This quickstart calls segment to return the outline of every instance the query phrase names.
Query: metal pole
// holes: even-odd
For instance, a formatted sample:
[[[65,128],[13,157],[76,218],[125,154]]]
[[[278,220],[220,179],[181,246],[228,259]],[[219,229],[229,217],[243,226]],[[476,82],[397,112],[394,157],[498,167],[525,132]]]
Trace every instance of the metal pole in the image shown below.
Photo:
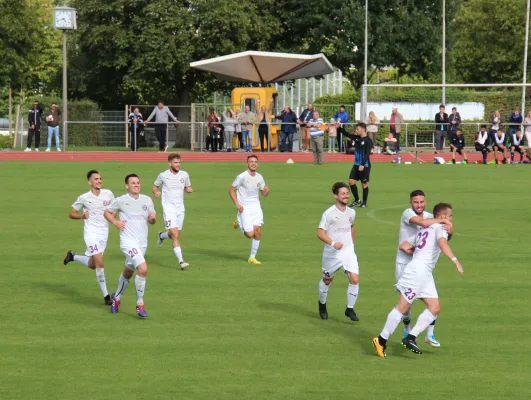
[[[523,74],[523,83],[526,84],[527,78],[527,65],[529,38],[529,26],[530,12],[531,0],[527,0],[527,13],[526,20],[525,43],[524,53]],[[527,86],[523,86],[522,89],[521,115],[525,117],[526,91]]]
[[[66,32],[64,29],[63,34],[63,84],[62,82],[63,88],[63,108],[62,112],[63,116],[63,150],[67,151],[66,150],[68,143],[68,130],[67,126],[68,116],[67,90],[67,41]]]
[[[9,132],[11,135],[12,129],[12,89],[10,86],[9,91]]]
[[[312,87],[312,95],[311,102],[313,103],[315,100],[315,85],[316,81],[315,78],[312,78],[313,82]]]
[[[301,79],[299,79],[295,82],[297,82],[297,108],[300,104],[301,96]]]
[[[308,101],[309,93],[308,95],[309,87],[309,80],[307,79],[305,79],[305,105],[309,104],[308,103]]]
[[[365,30],[364,37],[365,41],[364,46],[364,84],[367,84],[368,74],[368,0],[366,0],[365,3]]]
[[[443,10],[442,11],[442,83],[443,87],[442,88],[442,104],[446,104],[446,85],[445,87],[446,81],[446,59],[445,55],[446,51],[446,13],[445,0],[443,0],[442,3]]]

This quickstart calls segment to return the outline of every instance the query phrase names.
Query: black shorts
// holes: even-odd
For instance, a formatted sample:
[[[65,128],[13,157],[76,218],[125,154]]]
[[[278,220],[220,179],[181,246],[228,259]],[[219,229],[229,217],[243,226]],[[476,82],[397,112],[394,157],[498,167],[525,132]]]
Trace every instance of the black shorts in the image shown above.
[[[359,171],[359,166],[355,165],[354,165],[351,170],[350,174],[349,179],[362,182],[365,183],[369,182],[370,174],[370,167],[366,167],[362,170],[364,171]]]
[[[525,148],[524,150],[523,146],[519,145],[517,146],[511,146],[511,149],[515,148],[514,149],[513,151],[515,151],[521,154],[523,154],[525,152]]]

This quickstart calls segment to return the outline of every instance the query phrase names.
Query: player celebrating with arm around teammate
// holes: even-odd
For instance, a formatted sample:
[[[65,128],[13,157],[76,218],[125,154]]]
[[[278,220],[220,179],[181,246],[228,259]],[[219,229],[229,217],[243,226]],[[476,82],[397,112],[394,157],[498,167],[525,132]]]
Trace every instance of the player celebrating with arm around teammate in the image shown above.
[[[70,262],[75,261],[95,270],[97,280],[103,295],[104,299],[106,305],[111,305],[112,301],[107,290],[104,268],[103,254],[107,244],[109,228],[108,222],[104,219],[104,212],[107,207],[114,199],[114,195],[110,190],[102,189],[102,178],[98,171],[92,170],[87,173],[88,183],[91,187],[90,191],[79,196],[72,206],[69,216],[70,219],[79,220],[84,220],[84,240],[86,244],[86,248],[85,255],[78,255],[69,250],[64,260],[64,266]],[[78,213],[82,210],[82,214]]]
[[[451,222],[445,219],[439,219],[433,218],[433,215],[425,210],[426,202],[425,195],[422,190],[413,190],[410,195],[410,203],[411,207],[407,208],[402,214],[400,221],[399,239],[398,243],[399,245],[409,238],[417,233],[420,228],[427,228],[432,225],[438,223],[443,224],[444,228],[451,236],[452,230],[452,226]],[[396,258],[396,266],[395,275],[396,281],[398,281],[407,264],[412,261],[412,256],[403,252],[398,247]],[[434,330],[435,320],[428,328],[425,341],[434,347],[440,347],[440,343],[435,339]],[[404,339],[410,333],[410,310],[403,315],[404,331]]]
[[[146,281],[147,265],[144,257],[147,249],[148,224],[156,224],[156,214],[152,200],[147,196],[140,194],[140,181],[137,174],[128,174],[125,179],[127,193],[115,199],[104,213],[106,219],[120,230],[120,248],[126,257],[125,268],[120,276],[116,292],[112,294],[112,300],[111,313],[118,314],[121,296],[127,288],[135,270],[137,271],[135,282],[137,297],[137,314],[142,318],[148,317],[143,302]],[[119,212],[120,220],[115,219],[115,214]]]
[[[325,243],[322,260],[322,278],[319,282],[319,314],[322,319],[328,319],[326,302],[329,286],[332,282],[337,271],[342,269],[349,280],[347,291],[347,306],[344,314],[353,321],[358,321],[359,319],[354,311],[354,306],[358,297],[359,287],[359,268],[356,254],[354,250],[355,230],[354,222],[355,216],[354,209],[347,207],[350,198],[348,187],[344,182],[338,182],[333,185],[332,190],[335,200],[335,204],[326,210],[323,214],[318,228],[317,237]]]
[[[406,338],[402,339],[402,346],[417,354],[423,353],[416,343],[416,337],[426,329],[437,317],[440,311],[438,295],[433,276],[433,272],[441,252],[453,261],[459,273],[463,273],[462,267],[447,243],[448,234],[444,229],[442,224],[435,224],[421,229],[407,240],[400,244],[400,250],[412,256],[412,261],[408,263],[397,282],[395,287],[400,293],[397,305],[390,312],[384,327],[379,336],[373,338],[373,344],[379,357],[386,357],[385,349],[387,341],[397,327],[403,317],[409,310],[416,298],[421,299],[428,308],[419,316],[416,324]],[[439,203],[434,207],[433,214],[436,219],[452,221],[452,205],[445,203]]]
[[[171,238],[173,250],[182,270],[186,268],[190,265],[184,261],[181,247],[179,241],[180,234],[182,230],[185,215],[184,198],[184,193],[192,193],[193,191],[188,173],[180,169],[181,159],[179,153],[173,153],[168,156],[169,169],[159,174],[154,183],[152,189],[155,199],[161,196],[159,188],[162,184],[162,203],[164,220],[167,231],[158,233],[158,246],[162,248],[163,240]]]
[[[268,196],[270,189],[266,184],[262,175],[256,172],[258,167],[258,157],[254,155],[250,155],[247,159],[247,170],[237,176],[229,189],[229,194],[238,212],[237,219],[232,226],[236,229],[239,226],[246,237],[252,239],[251,252],[248,261],[251,264],[262,264],[256,259],[256,255],[259,248],[261,235],[261,227],[263,224],[263,214],[260,203],[259,192],[264,196]]]
[[[362,123],[358,123],[356,126],[356,134],[358,137],[355,143],[354,151],[355,157],[355,161],[350,173],[349,179],[349,183],[354,199],[354,200],[349,207],[360,206],[364,208],[367,207],[367,202],[369,190],[368,185],[370,174],[371,164],[370,159],[371,151],[373,147],[373,141],[367,136],[366,129],[366,124]],[[357,186],[356,185],[357,181],[361,181],[363,192],[363,201],[361,202],[359,198]]]

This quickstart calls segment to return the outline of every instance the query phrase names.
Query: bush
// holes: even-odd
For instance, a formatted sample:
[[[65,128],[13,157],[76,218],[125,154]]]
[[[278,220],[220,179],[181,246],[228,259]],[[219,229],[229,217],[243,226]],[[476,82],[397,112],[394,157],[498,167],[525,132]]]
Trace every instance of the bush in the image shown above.
[[[14,136],[11,134],[9,135],[0,135],[0,149],[12,148],[14,140]]]

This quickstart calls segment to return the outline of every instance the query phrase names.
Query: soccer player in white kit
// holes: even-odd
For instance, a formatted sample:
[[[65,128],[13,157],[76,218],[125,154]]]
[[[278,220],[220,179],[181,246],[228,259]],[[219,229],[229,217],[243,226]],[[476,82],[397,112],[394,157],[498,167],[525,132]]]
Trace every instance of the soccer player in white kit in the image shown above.
[[[137,296],[137,305],[136,310],[139,317],[143,318],[147,317],[143,299],[146,282],[146,276],[148,267],[144,257],[147,249],[148,224],[156,224],[156,215],[153,203],[150,197],[140,194],[140,180],[136,174],[128,174],[125,179],[127,193],[115,199],[104,213],[106,219],[120,230],[120,248],[126,258],[125,267],[119,278],[118,287],[115,293],[111,295],[112,300],[111,311],[114,315],[118,313],[122,295],[127,288],[131,277],[136,269],[135,283]],[[119,213],[120,221],[115,218],[115,213]]]
[[[190,265],[183,260],[182,250],[179,241],[180,234],[182,230],[185,215],[184,198],[184,193],[192,193],[193,191],[188,173],[180,169],[181,159],[179,153],[171,153],[168,158],[169,169],[159,174],[154,183],[152,189],[155,198],[159,198],[161,194],[158,188],[162,186],[162,202],[164,220],[167,231],[158,233],[158,247],[162,247],[163,241],[171,238],[173,250],[182,270],[186,268]]]
[[[451,234],[452,227],[451,222],[447,220],[435,219],[431,213],[425,211],[426,201],[424,192],[421,190],[414,190],[410,195],[410,203],[411,207],[406,209],[402,214],[400,222],[399,239],[398,243],[399,245],[405,241],[410,237],[416,234],[420,228],[426,228],[436,223],[440,223],[444,225],[446,231]],[[398,248],[396,258],[396,266],[395,275],[396,281],[398,281],[406,265],[412,260],[412,256],[402,251]],[[434,332],[435,320],[428,328],[425,341],[434,347],[440,347],[440,343],[435,338]],[[404,330],[404,339],[410,333],[410,310],[403,316]]]
[[[379,336],[373,338],[373,344],[379,357],[386,357],[386,345],[387,341],[399,324],[404,315],[408,312],[413,302],[418,298],[426,304],[427,308],[418,318],[417,322],[406,338],[402,340],[402,346],[417,354],[423,353],[416,343],[416,337],[426,329],[437,317],[440,311],[438,295],[432,273],[440,255],[441,251],[455,263],[458,272],[463,273],[462,267],[447,242],[448,234],[444,229],[442,224],[435,224],[422,229],[399,245],[400,250],[413,256],[412,260],[404,269],[395,287],[400,292],[397,305],[390,312],[384,327]],[[445,203],[439,203],[433,209],[434,218],[452,220],[452,205]]]
[[[90,191],[79,196],[72,206],[69,216],[70,219],[79,220],[84,220],[84,239],[86,246],[85,255],[77,255],[71,250],[68,251],[64,260],[64,265],[74,261],[78,262],[91,269],[95,270],[97,280],[104,297],[104,301],[106,305],[111,305],[112,301],[107,290],[104,268],[103,254],[107,244],[109,228],[108,222],[104,219],[104,212],[107,207],[114,199],[114,195],[110,190],[102,189],[102,178],[98,171],[92,170],[87,173],[88,183],[91,187]],[[82,211],[81,215],[78,211]]]
[[[322,278],[319,282],[319,314],[322,319],[328,319],[326,303],[329,286],[332,282],[337,271],[343,270],[349,281],[347,289],[347,307],[344,315],[355,321],[360,321],[354,311],[354,307],[359,293],[359,267],[354,247],[355,235],[354,219],[356,214],[354,209],[347,207],[350,195],[348,187],[344,182],[338,182],[333,185],[332,190],[335,200],[335,204],[327,209],[323,214],[318,228],[317,237],[325,243],[322,260]]]
[[[259,197],[259,193],[266,197],[269,193],[270,189],[265,183],[263,176],[257,172],[258,164],[258,157],[254,155],[250,155],[247,159],[247,170],[237,176],[229,189],[229,194],[237,210],[237,221],[232,225],[236,230],[239,226],[243,234],[248,238],[252,239],[251,252],[247,263],[254,264],[262,264],[256,259],[256,255],[259,248],[261,236],[261,227],[263,224],[263,214],[260,203]]]

